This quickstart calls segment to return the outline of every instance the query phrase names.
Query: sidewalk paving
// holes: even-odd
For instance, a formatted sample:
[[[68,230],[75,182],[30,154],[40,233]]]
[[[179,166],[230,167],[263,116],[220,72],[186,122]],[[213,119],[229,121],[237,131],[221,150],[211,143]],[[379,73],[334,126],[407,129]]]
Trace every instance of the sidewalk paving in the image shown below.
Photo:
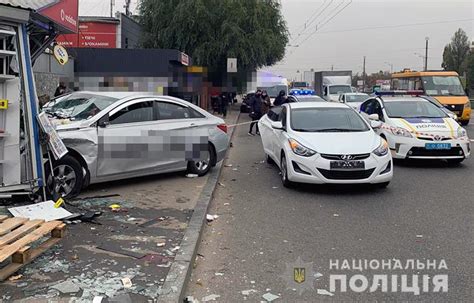
[[[101,211],[102,215],[97,220],[99,224],[85,222],[68,225],[66,236],[61,242],[26,266],[14,275],[23,275],[17,280],[0,282],[0,302],[47,302],[60,300],[66,302],[91,302],[97,296],[103,297],[102,302],[147,302],[156,300],[176,255],[180,250],[180,245],[199,196],[206,184],[208,176],[197,178],[186,178],[184,173],[169,174],[145,177],[93,185],[82,193],[79,198],[68,202],[65,207],[71,212]],[[229,124],[235,123],[239,113],[239,106],[232,106],[225,120]],[[14,205],[0,206],[0,214],[8,214],[7,208]],[[121,205],[120,211],[113,211],[108,207],[113,204]],[[128,277],[132,283],[131,287],[126,286],[121,280]]]

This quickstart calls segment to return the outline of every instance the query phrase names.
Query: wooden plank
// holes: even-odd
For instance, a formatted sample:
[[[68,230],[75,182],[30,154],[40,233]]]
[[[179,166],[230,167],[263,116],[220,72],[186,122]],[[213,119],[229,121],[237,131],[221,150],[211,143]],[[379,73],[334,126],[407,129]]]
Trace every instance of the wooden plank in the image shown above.
[[[0,236],[1,236],[9,232],[13,229],[21,225],[27,221],[29,220],[27,218],[23,218],[13,217],[14,218],[9,218],[3,221],[0,225]]]
[[[31,251],[29,246],[25,246],[18,251],[13,254],[12,257],[12,262],[15,263],[19,263],[24,264],[28,262],[31,258]]]
[[[8,218],[8,216],[4,215],[0,215],[0,222],[1,222]]]
[[[4,246],[13,241],[28,233],[44,222],[44,220],[32,220],[27,222],[23,225],[9,233],[1,237],[0,238],[0,249]]]
[[[7,245],[0,249],[0,262],[3,262],[17,251],[28,244],[37,240],[41,238],[63,223],[60,221],[52,221],[43,223],[40,227],[34,230],[29,234],[9,245]]]
[[[28,260],[24,263],[23,264],[17,263],[12,263],[0,269],[0,281],[3,281],[9,277],[20,269],[24,266],[29,263],[47,250],[51,247],[58,243],[62,239],[58,238],[50,238],[34,249],[30,249],[30,256]]]
[[[63,238],[65,235],[66,228],[66,224],[63,223],[51,231],[51,236],[55,238]]]

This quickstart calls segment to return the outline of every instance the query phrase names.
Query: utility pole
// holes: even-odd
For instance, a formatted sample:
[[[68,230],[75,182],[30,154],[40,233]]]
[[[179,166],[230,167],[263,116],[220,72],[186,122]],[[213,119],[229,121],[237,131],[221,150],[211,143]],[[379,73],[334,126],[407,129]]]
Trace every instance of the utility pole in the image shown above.
[[[331,71],[334,71],[334,65],[331,65]]]
[[[364,56],[363,59],[363,90],[365,93],[366,83],[366,56]]]
[[[125,6],[125,12],[126,16],[131,16],[130,7],[131,0],[126,0],[125,3],[124,8]]]
[[[115,0],[110,0],[110,17],[113,17],[113,8],[115,4]]]
[[[424,70],[427,71],[428,69],[428,49],[429,41],[429,37],[426,37],[425,39],[426,43],[425,48],[425,61]]]

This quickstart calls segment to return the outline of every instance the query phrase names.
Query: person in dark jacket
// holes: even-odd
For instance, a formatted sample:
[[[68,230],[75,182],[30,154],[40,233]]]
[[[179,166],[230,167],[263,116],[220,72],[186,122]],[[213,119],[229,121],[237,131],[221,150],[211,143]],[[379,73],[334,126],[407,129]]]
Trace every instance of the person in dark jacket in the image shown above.
[[[226,118],[228,106],[229,106],[229,101],[230,101],[228,96],[229,96],[228,94],[223,92],[221,95],[220,112],[223,116],[223,118]]]
[[[252,136],[254,135],[252,132],[254,125],[256,126],[256,134],[259,135],[259,130],[257,122],[262,117],[263,109],[263,105],[262,94],[261,90],[258,90],[252,98],[250,102],[251,111],[250,116],[252,118],[252,122],[251,122],[249,131],[248,135]]]
[[[266,90],[263,90],[262,93],[263,108],[262,113],[263,115],[268,113],[268,112],[271,107],[271,100]]]
[[[280,106],[287,102],[286,92],[283,90],[281,90],[279,94],[275,99],[274,104],[274,106]]]

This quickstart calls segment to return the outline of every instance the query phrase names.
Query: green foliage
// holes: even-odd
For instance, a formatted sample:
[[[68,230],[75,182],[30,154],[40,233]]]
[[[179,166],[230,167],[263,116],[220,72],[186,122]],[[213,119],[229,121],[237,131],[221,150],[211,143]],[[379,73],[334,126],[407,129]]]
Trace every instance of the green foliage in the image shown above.
[[[454,71],[461,75],[466,71],[466,60],[469,54],[469,50],[470,46],[469,43],[469,39],[465,31],[460,28],[456,32],[452,38],[451,43],[445,46],[443,54],[443,61],[442,66],[445,70]]]
[[[469,89],[474,90],[474,51],[470,51],[470,52],[466,60],[466,65],[467,83]]]
[[[160,48],[177,49],[190,55],[193,59],[194,64],[206,66],[215,71],[225,71],[228,57],[234,57],[238,59],[239,69],[251,70],[274,64],[284,57],[285,47],[288,42],[288,33],[286,24],[281,14],[279,1],[272,0],[141,0],[139,8],[140,14],[140,20],[145,32],[142,43],[145,48]]]

